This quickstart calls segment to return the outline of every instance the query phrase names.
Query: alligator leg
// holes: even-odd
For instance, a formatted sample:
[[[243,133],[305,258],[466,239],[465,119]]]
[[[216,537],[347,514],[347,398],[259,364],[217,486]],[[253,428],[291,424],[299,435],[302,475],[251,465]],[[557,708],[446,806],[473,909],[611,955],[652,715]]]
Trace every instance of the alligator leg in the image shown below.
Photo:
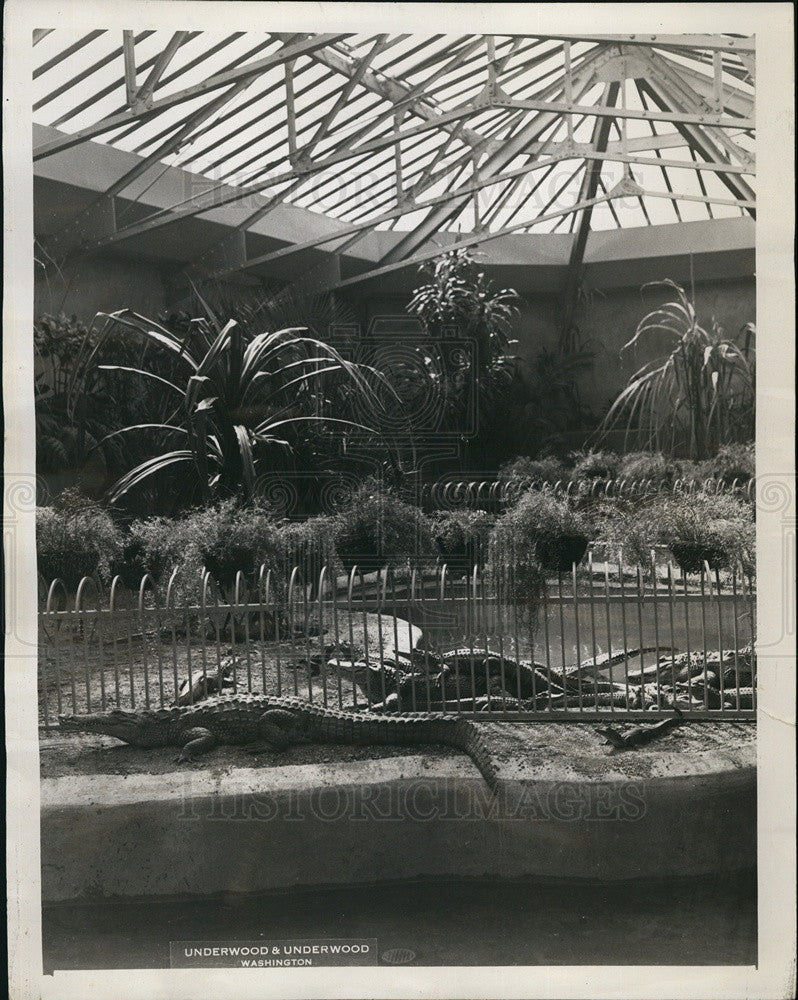
[[[292,712],[281,709],[274,709],[264,712],[259,719],[259,730],[264,742],[273,749],[280,751],[299,743],[307,742],[298,725],[298,720]]]
[[[207,752],[215,746],[216,740],[213,734],[208,729],[201,727],[197,727],[189,730],[184,734],[186,741],[183,745],[180,755],[176,758],[176,762],[180,762],[193,761],[197,755]]]

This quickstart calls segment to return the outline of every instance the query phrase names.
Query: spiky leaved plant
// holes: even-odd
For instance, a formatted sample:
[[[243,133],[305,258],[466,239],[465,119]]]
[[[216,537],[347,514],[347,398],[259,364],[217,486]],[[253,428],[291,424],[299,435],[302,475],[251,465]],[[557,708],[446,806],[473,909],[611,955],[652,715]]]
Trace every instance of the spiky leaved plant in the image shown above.
[[[755,332],[754,325],[749,323],[742,330],[745,340],[742,347],[726,336],[722,328],[714,321],[708,330],[699,324],[694,307],[681,287],[670,279],[644,286],[662,286],[673,290],[677,297],[645,315],[622,352],[632,349],[648,336],[664,333],[672,339],[673,347],[668,355],[647,363],[635,373],[609,410],[601,429],[607,431],[623,425],[627,439],[633,434],[642,439],[640,445],[658,450],[671,450],[682,445],[692,459],[705,459],[727,442],[752,438],[754,397],[753,349],[750,342]]]
[[[307,430],[323,426],[332,432],[370,429],[332,414],[328,402],[330,380],[344,380],[374,407],[380,405],[362,367],[347,361],[332,347],[296,328],[249,334],[233,319],[223,325],[211,312],[209,317],[192,320],[184,334],[176,334],[166,327],[127,309],[105,316],[107,331],[121,326],[173,357],[179,376],[170,381],[148,369],[105,365],[101,368],[155,381],[175,402],[167,421],[145,422],[122,428],[115,435],[144,431],[156,434],[163,450],[132,468],[111,487],[108,498],[115,503],[131,490],[176,467],[195,485],[202,500],[236,494],[252,498],[260,471],[276,472],[286,467],[286,455],[305,439]]]

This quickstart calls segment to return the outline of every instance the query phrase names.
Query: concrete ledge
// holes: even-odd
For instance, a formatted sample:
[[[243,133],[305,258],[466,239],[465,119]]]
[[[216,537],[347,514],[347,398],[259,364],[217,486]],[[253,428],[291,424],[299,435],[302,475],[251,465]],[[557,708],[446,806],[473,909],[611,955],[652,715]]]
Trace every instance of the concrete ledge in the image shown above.
[[[632,777],[612,770],[591,778],[542,773],[537,778],[508,776],[498,800],[492,800],[478,772],[467,759],[411,755],[380,760],[261,768],[204,769],[158,774],[68,776],[42,780],[42,893],[44,901],[268,891],[299,887],[373,883],[428,877],[574,879],[606,882],[730,873],[754,867],[756,855],[756,767],[752,762],[716,772],[697,767],[674,775]]]

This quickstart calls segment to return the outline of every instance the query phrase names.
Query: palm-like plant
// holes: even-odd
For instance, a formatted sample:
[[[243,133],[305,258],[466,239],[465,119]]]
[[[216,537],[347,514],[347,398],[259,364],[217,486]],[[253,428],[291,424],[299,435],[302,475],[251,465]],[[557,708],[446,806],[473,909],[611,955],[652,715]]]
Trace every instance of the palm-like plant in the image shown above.
[[[705,459],[721,445],[753,436],[754,373],[750,341],[755,331],[754,324],[747,324],[743,331],[746,338],[743,348],[726,337],[723,330],[714,320],[709,331],[699,324],[692,304],[681,287],[671,280],[650,283],[670,288],[677,294],[675,298],[644,316],[624,350],[632,349],[647,335],[665,333],[675,341],[671,354],[648,363],[638,370],[612,405],[602,425],[602,432],[624,425],[627,439],[635,431],[643,446],[660,450],[683,445],[692,459]]]
[[[347,428],[369,430],[356,422],[331,415],[328,397],[330,380],[345,380],[373,406],[380,406],[362,367],[347,361],[331,346],[307,335],[300,327],[248,335],[234,319],[222,325],[209,310],[209,318],[193,319],[182,336],[127,309],[106,316],[106,330],[121,325],[171,355],[181,375],[173,381],[142,368],[101,365],[105,369],[156,381],[174,400],[172,415],[165,421],[140,423],[114,431],[114,435],[145,431],[154,433],[165,450],[139,464],[122,476],[108,492],[111,503],[153,478],[176,468],[185,471],[198,489],[202,499],[237,494],[252,497],[260,469],[268,463],[269,472],[285,466],[285,456],[307,436],[303,431],[324,426],[328,432],[345,432]]]
[[[452,329],[464,336],[475,338],[477,349],[477,366],[481,371],[502,357],[511,344],[510,336],[518,311],[519,296],[511,289],[495,290],[483,272],[476,272],[475,261],[467,248],[447,252],[428,265],[422,265],[419,271],[427,277],[427,282],[416,289],[407,307],[409,313],[418,317],[432,338],[439,339]]]

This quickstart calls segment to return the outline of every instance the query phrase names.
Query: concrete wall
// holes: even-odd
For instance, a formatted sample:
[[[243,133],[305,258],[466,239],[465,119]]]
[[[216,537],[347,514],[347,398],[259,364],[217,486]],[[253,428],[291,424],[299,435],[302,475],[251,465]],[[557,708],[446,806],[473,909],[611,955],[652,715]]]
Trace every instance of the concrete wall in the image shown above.
[[[173,271],[168,267],[134,258],[108,255],[83,260],[75,267],[67,267],[60,272],[50,265],[46,270],[38,264],[35,269],[34,300],[34,317],[44,313],[74,315],[81,321],[89,322],[98,311],[114,311],[124,308],[130,308],[147,316],[156,316],[158,312],[170,305],[173,297],[172,291]]]
[[[582,388],[584,401],[599,411],[615,398],[632,374],[648,361],[668,353],[674,341],[665,335],[650,336],[633,351],[625,352],[622,363],[619,363],[619,352],[632,337],[640,320],[658,305],[674,298],[670,290],[627,288],[612,290],[605,293],[594,292],[589,301],[577,310],[575,320],[585,341],[591,341],[598,352],[592,373],[586,379]],[[735,336],[746,323],[756,319],[756,295],[755,278],[699,283],[695,288],[695,307],[699,323],[706,328],[710,327],[714,316],[730,337]],[[525,342],[534,335],[534,329],[525,327],[520,337]]]
[[[622,348],[631,338],[640,320],[655,307],[675,297],[669,289],[645,289],[636,286],[592,292],[576,311],[575,319],[584,342],[590,344],[596,352],[594,368],[580,386],[585,404],[601,413],[626,384],[630,375],[645,363],[669,351],[672,343],[665,335],[646,338],[636,351],[625,353],[622,364],[619,355]],[[756,319],[756,280],[752,277],[698,283],[695,288],[695,306],[699,322],[708,328],[715,317],[729,336],[736,335],[745,324]],[[514,350],[528,364],[543,349],[555,350],[560,335],[561,299],[555,294],[527,294],[523,300],[515,335],[518,342]],[[346,299],[356,312],[364,329],[377,317],[402,316],[410,294],[371,295],[366,302],[359,302],[351,295]]]

